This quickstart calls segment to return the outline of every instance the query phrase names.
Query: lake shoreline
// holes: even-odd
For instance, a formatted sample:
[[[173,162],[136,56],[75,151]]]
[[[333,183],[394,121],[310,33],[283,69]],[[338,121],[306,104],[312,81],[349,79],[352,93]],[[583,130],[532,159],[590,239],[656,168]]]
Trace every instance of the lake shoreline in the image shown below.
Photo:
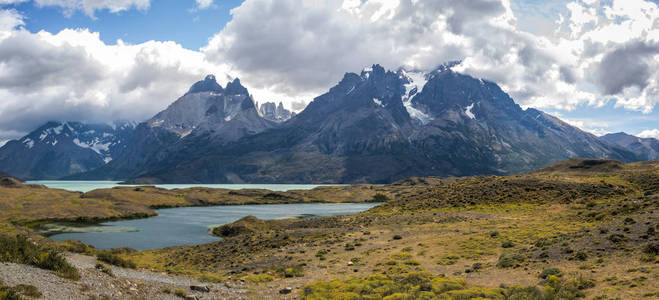
[[[311,219],[326,216],[350,215],[362,212],[377,206],[382,203],[365,203],[291,203],[239,205],[196,206],[163,209],[157,211],[157,215],[150,218],[145,218],[98,223],[52,222],[40,224],[39,228],[34,228],[35,232],[56,241],[77,240],[100,249],[129,248],[144,250],[186,245],[198,245],[223,239],[214,233],[214,229],[234,222],[248,216],[254,216],[266,220],[290,220]]]

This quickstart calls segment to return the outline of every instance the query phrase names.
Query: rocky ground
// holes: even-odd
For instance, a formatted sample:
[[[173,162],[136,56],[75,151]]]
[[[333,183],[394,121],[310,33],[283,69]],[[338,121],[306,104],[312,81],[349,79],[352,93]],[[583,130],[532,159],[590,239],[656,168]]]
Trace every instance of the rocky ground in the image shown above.
[[[110,265],[112,276],[107,274],[96,268],[96,258],[79,254],[67,254],[66,259],[79,270],[81,276],[79,281],[67,280],[56,275],[49,271],[26,265],[7,263],[0,263],[0,279],[8,286],[15,286],[21,284],[32,285],[38,288],[42,295],[41,299],[198,299],[246,299],[245,290],[238,286],[230,286],[222,284],[203,283],[189,278],[172,276],[141,270],[126,269]],[[208,287],[208,292],[200,291]],[[196,291],[190,288],[195,287]]]

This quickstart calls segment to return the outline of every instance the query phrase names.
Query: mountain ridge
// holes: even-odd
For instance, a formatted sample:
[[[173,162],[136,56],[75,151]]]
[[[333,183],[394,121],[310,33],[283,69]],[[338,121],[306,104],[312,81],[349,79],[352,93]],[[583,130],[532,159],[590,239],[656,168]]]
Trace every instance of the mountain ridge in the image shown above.
[[[614,133],[607,134],[601,137],[603,139],[612,143],[616,144],[629,150],[635,153],[640,156],[644,160],[659,160],[659,140],[652,138],[643,138],[632,135],[622,132]]]
[[[188,147],[195,150],[184,155],[170,156],[166,164],[145,172],[130,182],[144,182],[307,183],[386,183],[410,176],[458,176],[492,174],[502,175],[526,172],[564,159],[578,157],[597,157],[632,161],[638,159],[633,153],[580,130],[536,109],[523,110],[493,82],[453,72],[450,65],[444,65],[422,76],[407,74],[403,69],[393,73],[376,64],[360,73],[346,73],[340,81],[326,93],[317,97],[301,112],[286,122],[263,131],[225,144],[220,148],[206,147],[189,139]],[[423,78],[421,87],[410,87],[413,78]]]
[[[393,72],[375,64],[357,73],[346,72],[340,81],[325,93],[315,98],[297,115],[271,102],[258,105],[237,77],[222,87],[211,74],[192,85],[188,91],[162,111],[136,126],[123,151],[106,164],[74,174],[66,174],[64,179],[109,180],[126,180],[133,183],[387,183],[413,176],[436,176],[503,175],[529,172],[561,160],[572,158],[607,158],[628,162],[640,159],[639,155],[621,146],[587,133],[537,109],[523,109],[495,83],[456,72],[451,69],[459,62],[450,62],[430,72],[409,71],[401,68]]]
[[[0,168],[18,178],[23,179],[56,179],[73,174],[92,170],[109,162],[121,154],[126,148],[126,141],[131,137],[135,124],[131,122],[116,122],[116,124],[87,124],[79,122],[65,122],[49,121],[20,139],[7,142],[0,150]]]

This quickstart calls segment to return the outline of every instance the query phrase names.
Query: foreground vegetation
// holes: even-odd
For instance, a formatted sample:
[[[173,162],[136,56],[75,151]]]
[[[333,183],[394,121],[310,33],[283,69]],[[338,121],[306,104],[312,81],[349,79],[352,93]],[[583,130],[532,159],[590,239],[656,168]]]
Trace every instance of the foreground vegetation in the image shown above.
[[[310,299],[571,299],[637,299],[659,297],[658,277],[659,247],[657,211],[659,204],[659,162],[625,164],[606,160],[569,160],[530,174],[503,177],[435,178],[413,178],[385,186],[357,186],[277,193],[257,190],[235,191],[192,189],[169,191],[152,188],[119,188],[95,191],[85,194],[54,191],[53,195],[70,202],[51,202],[49,212],[42,210],[9,209],[5,217],[12,221],[6,228],[16,231],[31,231],[20,226],[54,218],[94,218],[126,216],[137,213],[151,214],[154,207],[172,206],[249,203],[333,201],[387,201],[382,205],[356,215],[268,221],[250,217],[214,229],[212,233],[223,237],[222,241],[207,244],[141,251],[126,249],[100,251],[79,243],[69,242],[55,245],[63,249],[95,255],[107,263],[190,276],[207,281],[239,285],[252,291],[254,298],[287,297]],[[29,187],[30,192],[13,201],[1,200],[10,207],[29,206],[30,201],[44,202],[37,187]],[[91,207],[84,212],[76,210],[77,205]]]
[[[0,236],[0,262],[7,262],[31,265],[43,269],[50,270],[59,276],[70,279],[77,280],[79,275],[76,269],[66,261],[58,250],[48,247],[38,245],[30,241],[24,236],[10,237]]]
[[[659,163],[624,164],[603,160],[572,160],[526,175],[499,177],[494,176],[444,179],[420,178],[403,181],[384,187],[391,200],[366,212],[349,216],[336,216],[308,219],[267,221],[249,217],[215,229],[214,234],[225,237],[223,241],[203,245],[176,247],[122,254],[140,267],[192,276],[212,274],[228,281],[244,280],[253,290],[256,298],[262,296],[263,290],[276,290],[293,286],[292,296],[312,299],[379,299],[385,297],[392,299],[445,298],[537,299],[610,298],[634,299],[659,296],[657,261],[657,210],[659,203]]]

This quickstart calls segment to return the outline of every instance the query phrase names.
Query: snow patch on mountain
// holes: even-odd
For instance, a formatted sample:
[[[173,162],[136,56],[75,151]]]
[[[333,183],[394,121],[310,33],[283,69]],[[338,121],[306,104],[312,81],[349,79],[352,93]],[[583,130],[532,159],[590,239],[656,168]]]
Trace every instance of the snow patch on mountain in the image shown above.
[[[427,82],[427,75],[422,72],[414,71],[409,72],[402,69],[401,72],[401,76],[406,79],[408,83],[404,85],[405,89],[405,93],[403,96],[403,101],[411,99],[415,94],[420,93]]]
[[[471,119],[475,119],[475,115],[471,111],[474,106],[474,103],[472,103],[472,104],[466,107],[465,110],[465,114]]]
[[[428,80],[428,76],[424,72],[414,71],[407,71],[401,68],[400,73],[400,77],[408,82],[404,84],[405,91],[402,97],[403,104],[409,115],[413,118],[418,120],[424,125],[428,123],[434,119],[429,115],[420,110],[414,106],[411,100],[414,96],[422,91],[424,87]]]
[[[380,99],[376,98],[371,99],[373,100],[373,102],[379,106],[383,107],[385,106]]]
[[[433,119],[431,116],[414,107],[413,106],[411,102],[412,101],[406,101],[402,103],[410,116],[411,117],[418,120],[424,125],[430,123]]]
[[[35,143],[34,140],[30,139],[31,138],[26,138],[23,142],[26,146],[28,149],[32,149],[33,148]]]

